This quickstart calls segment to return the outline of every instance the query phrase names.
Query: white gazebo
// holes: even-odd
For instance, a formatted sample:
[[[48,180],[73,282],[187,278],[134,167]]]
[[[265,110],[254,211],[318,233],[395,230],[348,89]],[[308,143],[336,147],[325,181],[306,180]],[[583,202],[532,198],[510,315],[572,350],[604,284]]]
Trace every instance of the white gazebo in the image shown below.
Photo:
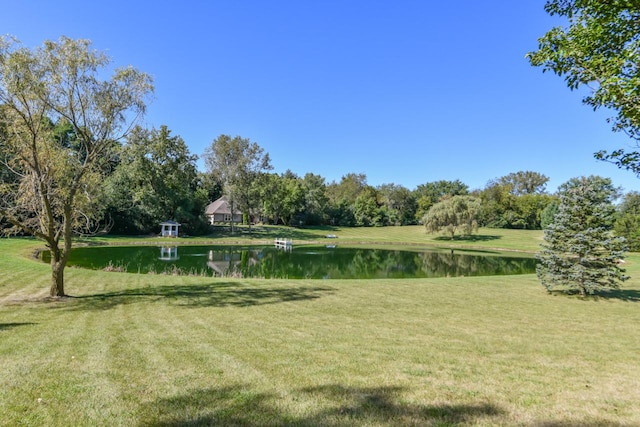
[[[161,236],[166,237],[178,237],[178,231],[180,224],[175,221],[171,220],[170,220],[160,223],[161,229]]]
[[[171,247],[161,247],[159,260],[166,261],[175,261],[179,259],[178,253],[177,250],[177,246],[173,246]]]

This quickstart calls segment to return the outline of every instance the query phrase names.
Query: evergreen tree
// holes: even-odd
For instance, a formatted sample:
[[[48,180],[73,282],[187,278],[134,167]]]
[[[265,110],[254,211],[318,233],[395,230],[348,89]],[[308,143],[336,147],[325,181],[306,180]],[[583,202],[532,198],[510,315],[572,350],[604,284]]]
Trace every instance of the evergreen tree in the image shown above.
[[[537,276],[548,291],[561,290],[568,292],[579,292],[581,296],[603,290],[618,289],[620,283],[628,278],[619,264],[626,250],[625,238],[615,237],[613,233],[613,220],[615,209],[613,202],[619,193],[609,179],[593,176],[572,179],[559,187],[560,204],[553,221],[545,230],[543,243],[538,258],[540,262],[537,268]]]
[[[547,205],[545,209],[541,213],[541,228],[546,229],[549,225],[553,223],[556,214],[558,210],[559,205],[557,201],[553,200],[552,202]]]

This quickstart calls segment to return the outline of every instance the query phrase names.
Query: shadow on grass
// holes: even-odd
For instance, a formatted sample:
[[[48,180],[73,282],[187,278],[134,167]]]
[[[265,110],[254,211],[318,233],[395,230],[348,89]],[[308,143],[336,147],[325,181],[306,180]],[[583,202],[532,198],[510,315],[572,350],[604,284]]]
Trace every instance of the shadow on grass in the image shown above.
[[[547,292],[551,295],[556,296],[562,296],[571,298],[575,298],[586,301],[615,300],[630,302],[640,302],[640,290],[630,289],[620,289],[616,290],[612,290],[607,292],[602,292],[592,295],[580,296],[577,290],[572,292],[561,290],[554,290]]]
[[[262,287],[254,286],[246,286],[240,283],[227,283],[222,282],[209,284],[152,286],[74,297],[74,307],[84,309],[109,309],[117,306],[137,303],[162,302],[190,307],[207,307],[250,306],[272,304],[293,301],[313,300],[319,298],[323,295],[333,293],[334,288],[317,286]]]
[[[279,401],[280,396],[275,394],[254,392],[249,385],[195,390],[188,394],[156,401],[143,408],[142,413],[144,420],[139,426],[152,427],[189,426],[323,426],[343,427],[357,425],[466,425],[479,423],[492,424],[507,416],[503,409],[488,403],[452,405],[446,404],[415,404],[403,402],[402,395],[406,390],[401,387],[347,387],[340,385],[331,385],[294,390],[287,394],[295,400],[312,400],[312,410],[300,415],[285,412]]]
[[[11,322],[9,323],[0,323],[0,331],[12,329],[17,327],[35,325],[38,323],[28,322]]]
[[[456,236],[453,240],[447,236],[440,236],[435,238],[435,240],[446,242],[484,242],[489,241],[498,240],[502,238],[502,236],[496,235],[470,235],[466,236]]]
[[[615,422],[608,420],[582,421],[567,421],[559,420],[557,421],[546,421],[536,424],[535,423],[535,427],[619,427],[628,426],[632,424],[627,424]]]
[[[593,298],[595,299],[614,300],[612,299],[631,302],[640,302],[640,290],[622,289],[614,290],[607,293],[598,294]]]
[[[237,227],[232,234],[229,226],[215,226],[214,231],[208,236],[214,238],[246,238],[262,240],[271,240],[277,238],[287,238],[299,240],[315,240],[323,238],[322,232],[332,232],[335,228],[328,227],[308,229],[288,227],[279,227],[275,228],[259,226],[252,226],[250,230],[247,226]],[[311,230],[316,230],[315,232]]]

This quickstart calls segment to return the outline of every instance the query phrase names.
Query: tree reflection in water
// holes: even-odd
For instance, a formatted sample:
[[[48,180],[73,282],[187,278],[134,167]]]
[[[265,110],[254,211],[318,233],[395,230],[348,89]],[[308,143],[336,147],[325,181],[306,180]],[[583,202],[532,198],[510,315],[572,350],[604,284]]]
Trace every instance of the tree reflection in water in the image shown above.
[[[534,258],[480,254],[447,250],[427,251],[314,246],[298,246],[289,251],[279,250],[273,247],[255,246],[182,246],[171,248],[169,258],[167,248],[147,247],[99,247],[74,249],[70,257],[70,265],[103,270],[109,266],[117,266],[129,272],[150,273],[191,274],[224,277],[240,277],[308,279],[356,279],[446,277],[534,273],[536,262]]]

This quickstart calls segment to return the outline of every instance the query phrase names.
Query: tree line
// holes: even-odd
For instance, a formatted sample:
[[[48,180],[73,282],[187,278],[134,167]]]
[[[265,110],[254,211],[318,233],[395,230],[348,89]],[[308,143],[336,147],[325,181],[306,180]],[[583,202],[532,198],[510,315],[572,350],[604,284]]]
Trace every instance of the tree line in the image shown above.
[[[338,181],[327,182],[323,176],[309,172],[300,176],[288,170],[282,173],[271,172],[270,156],[256,143],[238,136],[219,135],[203,153],[207,171],[197,171],[198,156],[191,154],[185,142],[163,125],[159,130],[135,128],[120,147],[113,168],[104,180],[105,196],[103,228],[114,234],[144,234],[157,232],[159,222],[171,218],[181,223],[185,232],[191,234],[207,234],[212,230],[203,214],[206,205],[225,194],[243,215],[244,223],[256,222],[297,227],[326,225],[362,227],[375,226],[398,226],[426,224],[429,212],[442,206],[441,202],[463,196],[474,201],[474,218],[477,227],[540,230],[550,225],[559,207],[559,195],[547,193],[546,188],[549,178],[543,174],[531,171],[520,171],[490,180],[483,189],[473,189],[459,180],[437,180],[418,185],[414,190],[392,183],[375,186],[369,185],[365,173],[347,173]],[[621,194],[618,188],[612,199],[621,201],[613,211],[612,222],[618,235],[625,236],[632,250],[640,250],[640,193]]]
[[[135,129],[120,148],[114,168],[105,178],[105,224],[113,234],[147,234],[157,230],[159,222],[171,218],[181,223],[185,232],[191,234],[205,234],[211,231],[203,214],[206,204],[225,194],[234,210],[242,212],[245,223],[259,222],[267,224],[293,226],[398,226],[422,224],[426,213],[437,203],[455,196],[465,195],[479,199],[478,222],[480,226],[525,229],[541,229],[545,211],[557,198],[544,190],[548,177],[531,171],[513,173],[490,181],[484,189],[472,190],[459,180],[452,181],[442,180],[421,184],[412,190],[395,183],[371,186],[365,173],[347,173],[338,181],[329,182],[320,175],[310,172],[301,177],[289,170],[282,173],[272,173],[269,155],[256,143],[239,136],[219,135],[203,154],[207,171],[197,171],[197,156],[190,153],[186,143],[178,136],[174,136],[165,125],[158,130]]]

